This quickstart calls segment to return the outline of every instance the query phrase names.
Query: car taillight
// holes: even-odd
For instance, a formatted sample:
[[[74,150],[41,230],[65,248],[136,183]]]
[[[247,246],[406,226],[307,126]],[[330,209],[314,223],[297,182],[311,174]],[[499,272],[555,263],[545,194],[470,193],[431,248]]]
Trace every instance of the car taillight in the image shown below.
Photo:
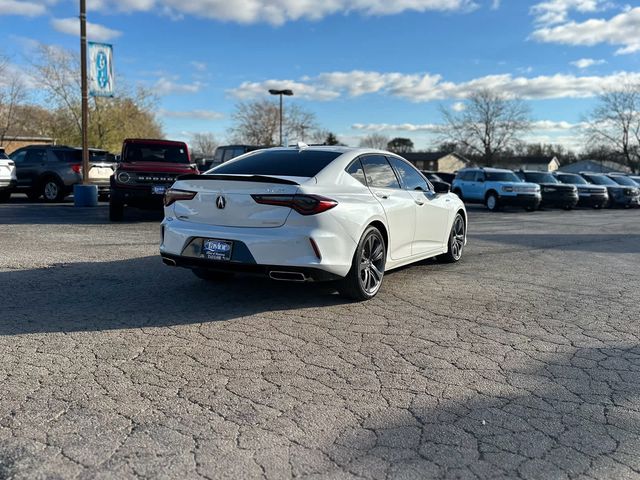
[[[331,209],[338,205],[337,201],[324,197],[316,195],[252,195],[252,198],[259,204],[279,206],[288,207],[293,209],[302,215],[313,215],[321,213]]]
[[[82,171],[82,165],[80,164],[76,164],[71,166],[72,171],[78,174],[80,174]]]
[[[192,200],[196,196],[197,192],[186,191],[182,190],[173,189],[169,189],[165,192],[164,199],[164,205],[169,206],[177,201]]]

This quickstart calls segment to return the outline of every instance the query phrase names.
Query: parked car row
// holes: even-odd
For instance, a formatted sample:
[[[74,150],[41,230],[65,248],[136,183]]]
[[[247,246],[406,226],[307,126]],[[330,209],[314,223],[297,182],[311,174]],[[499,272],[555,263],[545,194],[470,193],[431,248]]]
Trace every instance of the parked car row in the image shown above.
[[[32,201],[43,197],[46,202],[59,202],[72,192],[74,185],[82,182],[82,149],[63,146],[55,146],[33,145],[14,150],[9,157],[15,176],[14,181],[0,193],[0,200],[7,201],[12,193],[25,193]],[[90,157],[88,177],[93,184],[98,185],[100,195],[105,199],[109,192],[109,179],[116,167],[115,157],[104,150],[91,149],[89,153]],[[0,167],[0,178],[5,167]],[[0,189],[2,189],[2,180],[0,180]]]
[[[515,172],[504,169],[478,167],[459,170],[452,184],[452,191],[467,203],[476,203],[485,204],[489,210],[494,211],[506,206],[523,207],[530,212],[540,207],[555,207],[570,210],[578,205],[592,208],[640,206],[640,178],[617,173],[605,174],[585,172],[578,174],[561,172],[521,171]]]

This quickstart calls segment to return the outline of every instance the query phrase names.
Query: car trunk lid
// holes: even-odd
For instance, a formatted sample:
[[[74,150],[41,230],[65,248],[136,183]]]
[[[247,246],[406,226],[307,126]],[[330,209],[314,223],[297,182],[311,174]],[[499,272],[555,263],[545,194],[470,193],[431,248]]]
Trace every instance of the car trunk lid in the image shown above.
[[[192,200],[174,203],[174,210],[176,217],[186,221],[215,226],[265,228],[275,228],[283,225],[291,211],[289,207],[259,204],[254,200],[253,195],[295,195],[298,191],[300,182],[308,180],[307,178],[251,175],[189,175],[178,180],[172,188],[182,190],[197,192],[196,197]]]

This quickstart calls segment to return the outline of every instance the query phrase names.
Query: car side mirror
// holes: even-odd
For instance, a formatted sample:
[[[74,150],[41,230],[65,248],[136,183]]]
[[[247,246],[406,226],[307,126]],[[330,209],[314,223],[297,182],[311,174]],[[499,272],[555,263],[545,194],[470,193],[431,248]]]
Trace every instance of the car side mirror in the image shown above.
[[[441,183],[438,183],[434,184],[434,189],[435,193],[442,194],[449,193],[450,191],[450,186],[449,184]]]

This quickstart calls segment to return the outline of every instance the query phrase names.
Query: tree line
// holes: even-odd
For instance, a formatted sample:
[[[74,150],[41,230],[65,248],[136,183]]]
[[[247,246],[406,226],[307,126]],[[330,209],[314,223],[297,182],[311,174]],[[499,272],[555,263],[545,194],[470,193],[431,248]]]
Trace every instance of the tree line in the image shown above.
[[[26,73],[12,72],[6,58],[0,59],[0,76],[3,80],[0,86],[0,146],[14,137],[25,136],[48,137],[53,138],[59,144],[74,146],[81,145],[81,100],[79,55],[55,46],[39,45],[30,60]],[[119,153],[124,137],[143,137],[158,138],[163,136],[162,127],[156,116],[157,100],[149,90],[140,86],[133,88],[120,80],[115,97],[91,97],[89,104],[89,146]]]

